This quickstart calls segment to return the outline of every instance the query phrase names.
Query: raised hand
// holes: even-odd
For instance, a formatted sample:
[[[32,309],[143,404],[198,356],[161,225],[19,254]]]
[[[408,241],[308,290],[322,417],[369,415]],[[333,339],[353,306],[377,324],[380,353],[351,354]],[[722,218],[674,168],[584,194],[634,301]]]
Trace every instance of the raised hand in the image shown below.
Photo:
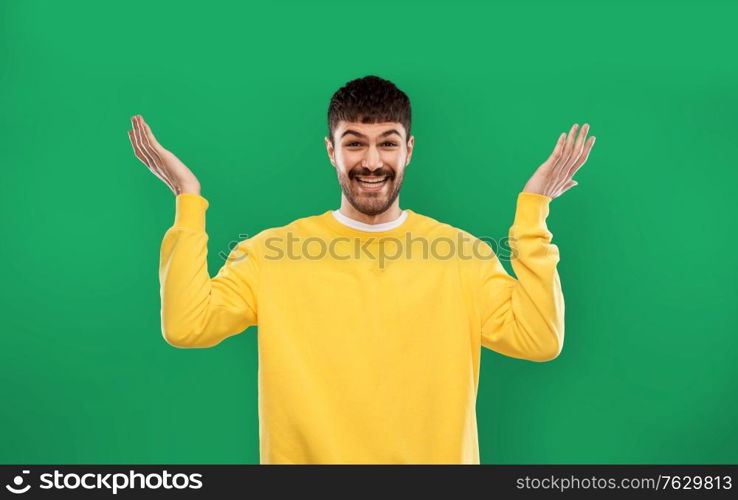
[[[589,129],[589,124],[585,123],[581,129],[578,137],[575,142],[574,138],[579,125],[575,123],[568,134],[562,132],[553,151],[549,157],[536,171],[524,187],[523,192],[528,192],[540,194],[555,198],[559,196],[572,187],[579,184],[571,178],[586,161],[596,138],[592,136],[585,141],[586,136]]]
[[[136,115],[131,118],[133,129],[127,131],[136,157],[148,167],[150,171],[166,184],[175,195],[186,193],[200,194],[200,183],[192,172],[172,153],[159,144],[150,128],[141,115]]]

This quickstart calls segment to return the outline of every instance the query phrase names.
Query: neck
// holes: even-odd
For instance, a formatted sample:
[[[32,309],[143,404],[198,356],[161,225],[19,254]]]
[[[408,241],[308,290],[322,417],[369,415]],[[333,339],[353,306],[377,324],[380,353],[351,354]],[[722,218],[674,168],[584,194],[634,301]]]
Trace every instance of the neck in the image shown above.
[[[399,205],[399,195],[393,204],[385,211],[376,215],[368,215],[355,209],[343,195],[339,212],[349,218],[368,224],[379,224],[393,221],[397,219],[401,216],[402,212]]]

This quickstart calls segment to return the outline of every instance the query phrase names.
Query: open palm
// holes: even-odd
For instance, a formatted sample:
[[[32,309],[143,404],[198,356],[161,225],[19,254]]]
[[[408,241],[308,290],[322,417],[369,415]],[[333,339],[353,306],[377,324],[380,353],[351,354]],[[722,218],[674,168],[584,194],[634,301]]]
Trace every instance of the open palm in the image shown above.
[[[572,127],[569,134],[561,133],[553,151],[549,157],[536,171],[527,183],[523,191],[545,195],[554,198],[559,196],[572,187],[577,186],[577,182],[572,180],[573,175],[577,172],[586,161],[595,141],[595,135],[585,141],[586,136],[589,129],[589,124],[585,123],[580,131],[578,138],[574,141],[578,126],[576,122]]]
[[[136,157],[148,167],[150,171],[166,184],[172,191],[176,195],[184,193],[191,193],[200,194],[200,183],[187,166],[183,163],[171,152],[159,144],[150,128],[141,115],[136,115],[131,118],[133,129],[128,131],[129,138],[133,147]]]

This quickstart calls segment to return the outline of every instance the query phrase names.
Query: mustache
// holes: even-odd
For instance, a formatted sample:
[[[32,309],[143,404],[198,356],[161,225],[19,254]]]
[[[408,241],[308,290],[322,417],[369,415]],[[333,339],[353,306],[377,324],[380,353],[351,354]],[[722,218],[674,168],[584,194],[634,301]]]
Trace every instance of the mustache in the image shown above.
[[[349,178],[353,179],[353,178],[357,176],[368,177],[374,177],[378,178],[386,176],[390,179],[394,179],[394,171],[387,169],[382,169],[373,171],[373,172],[367,169],[363,169],[361,170],[353,170],[349,172]]]

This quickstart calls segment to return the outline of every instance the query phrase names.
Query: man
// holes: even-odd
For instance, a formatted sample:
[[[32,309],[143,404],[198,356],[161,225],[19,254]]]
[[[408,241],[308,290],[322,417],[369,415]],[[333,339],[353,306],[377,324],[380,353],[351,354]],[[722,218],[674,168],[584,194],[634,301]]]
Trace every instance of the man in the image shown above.
[[[187,167],[159,143],[140,115],[134,116],[129,134],[136,156],[176,194],[174,225],[163,235],[160,265],[162,335],[170,345],[184,348],[211,347],[253,325],[258,325],[260,460],[263,464],[369,463],[396,464],[446,463],[479,464],[475,406],[482,346],[515,358],[546,362],[558,356],[564,341],[564,301],[556,268],[560,256],[545,223],[550,201],[577,184],[571,178],[587,159],[595,138],[585,141],[588,125],[561,135],[550,157],[538,168],[518,196],[514,223],[510,230],[514,278],[508,275],[488,244],[466,232],[399,205],[399,193],[414,146],[409,98],[392,83],[372,75],[349,82],[333,95],[328,112],[327,152],[342,190],[341,208],[298,219],[285,226],[270,228],[239,242],[215,277],[208,276],[205,216],[209,203],[200,193],[200,183]]]

